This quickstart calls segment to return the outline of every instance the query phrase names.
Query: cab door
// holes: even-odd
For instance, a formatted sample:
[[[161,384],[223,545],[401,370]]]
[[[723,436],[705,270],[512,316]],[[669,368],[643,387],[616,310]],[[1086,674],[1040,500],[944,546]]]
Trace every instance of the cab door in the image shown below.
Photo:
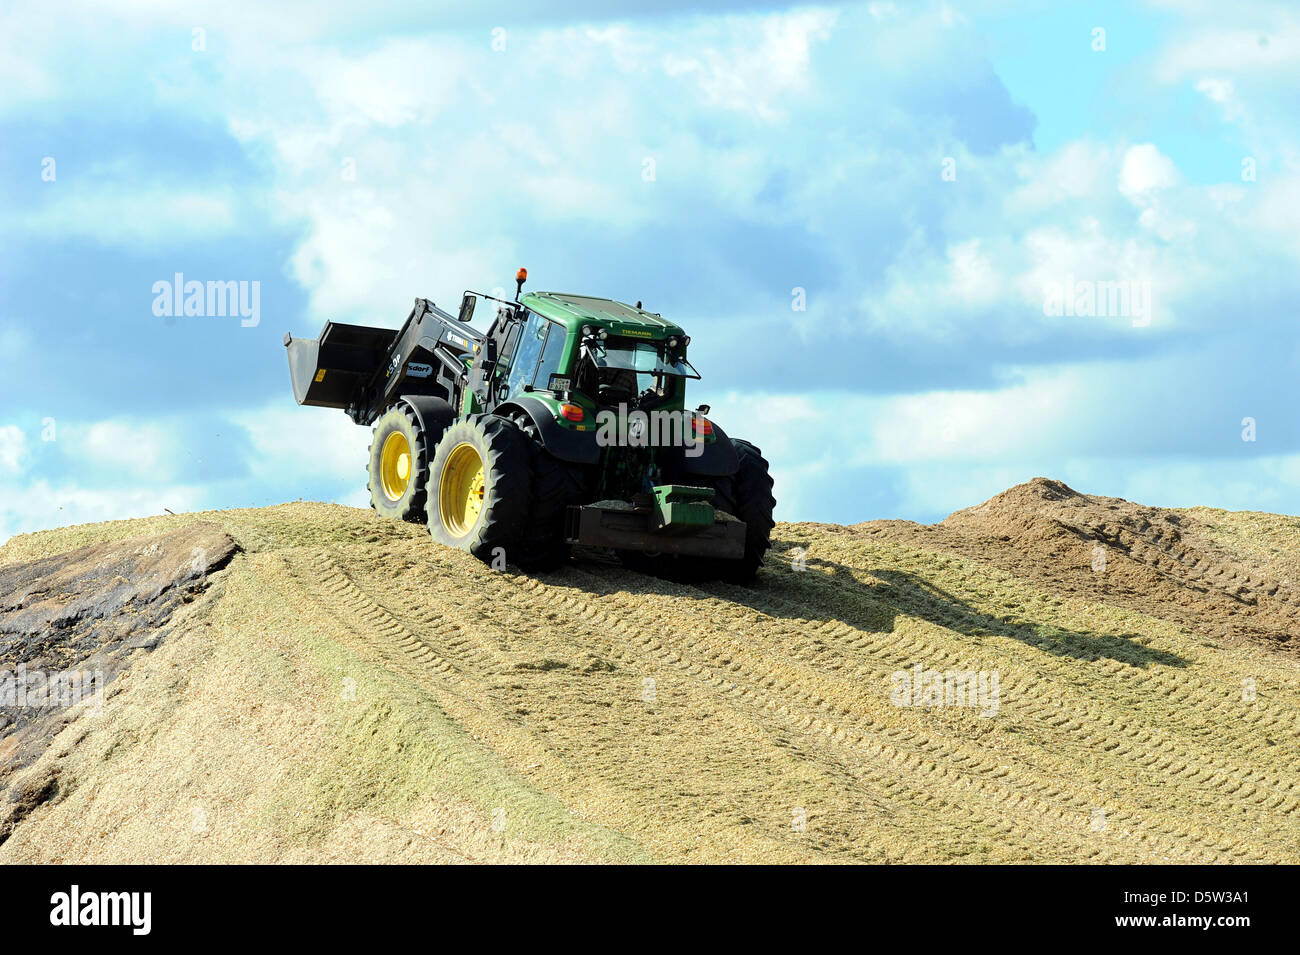
[[[490,411],[502,398],[498,396],[501,383],[505,381],[513,360],[523,323],[521,314],[515,310],[503,308],[499,311],[485,338],[484,347],[471,367],[470,386],[483,411]]]

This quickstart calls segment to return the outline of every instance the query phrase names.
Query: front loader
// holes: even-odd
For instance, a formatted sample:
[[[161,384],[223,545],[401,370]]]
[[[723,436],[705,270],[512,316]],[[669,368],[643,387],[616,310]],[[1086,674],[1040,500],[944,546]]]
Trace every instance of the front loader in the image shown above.
[[[759,449],[726,433],[707,417],[708,406],[686,409],[686,381],[700,378],[686,357],[690,339],[682,328],[642,308],[603,298],[546,292],[521,293],[527,272],[520,268],[514,302],[467,291],[456,317],[421,298],[399,330],[327,322],[316,341],[285,336],[294,395],[299,404],[343,409],[359,425],[374,427],[368,466],[370,496],[375,511],[393,519],[426,522],[433,538],[500,567],[507,561],[527,570],[549,570],[567,561],[573,544],[609,548],[629,566],[672,579],[751,581],[764,559],[773,525],[772,479]],[[471,326],[476,312],[491,314],[485,332]]]

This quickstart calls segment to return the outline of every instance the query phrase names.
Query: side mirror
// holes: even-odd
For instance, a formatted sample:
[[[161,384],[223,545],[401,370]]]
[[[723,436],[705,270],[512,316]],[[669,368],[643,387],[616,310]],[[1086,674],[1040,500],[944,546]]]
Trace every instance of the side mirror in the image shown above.
[[[470,292],[466,292],[463,297],[458,317],[458,321],[462,323],[468,323],[471,321],[475,308],[477,296]]]

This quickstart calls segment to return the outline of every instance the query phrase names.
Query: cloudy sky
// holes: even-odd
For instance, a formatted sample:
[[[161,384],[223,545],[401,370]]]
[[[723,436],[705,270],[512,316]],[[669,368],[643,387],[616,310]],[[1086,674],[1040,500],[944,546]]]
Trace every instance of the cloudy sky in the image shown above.
[[[1300,299],[1300,14],[1287,2],[781,4],[656,2],[188,3],[141,0],[48,4],[18,0],[0,10],[0,538],[53,525],[199,508],[257,506],[305,497],[363,505],[366,434],[341,413],[293,404],[281,336],[314,336],[326,318],[397,327],[418,295],[452,307],[464,288],[501,288],[525,264],[532,287],[638,300],[687,327],[704,380],[692,387],[728,431],[759,443],[774,465],[779,518],[849,522],[889,516],[931,521],[1036,475],[1150,504],[1300,512],[1296,307]],[[179,273],[187,280],[259,282],[259,318],[156,316],[154,285]]]

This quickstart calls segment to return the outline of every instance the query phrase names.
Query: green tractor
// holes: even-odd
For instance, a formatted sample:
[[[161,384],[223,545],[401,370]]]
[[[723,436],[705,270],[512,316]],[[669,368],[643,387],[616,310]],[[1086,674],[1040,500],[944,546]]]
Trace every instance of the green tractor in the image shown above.
[[[285,338],[294,393],[298,404],[344,409],[357,425],[374,426],[367,471],[373,509],[392,519],[425,522],[437,542],[467,550],[500,570],[506,561],[528,571],[553,569],[566,561],[574,544],[611,549],[632,568],[677,580],[752,581],[769,547],[774,502],[767,462],[753,444],[730,437],[707,417],[708,406],[686,409],[686,380],[700,378],[686,357],[690,339],[682,328],[640,307],[602,298],[545,292],[521,293],[527,272],[519,270],[514,301],[467,291],[457,317],[420,298],[400,330],[328,322],[317,340]],[[486,333],[469,325],[476,312],[492,312]]]

